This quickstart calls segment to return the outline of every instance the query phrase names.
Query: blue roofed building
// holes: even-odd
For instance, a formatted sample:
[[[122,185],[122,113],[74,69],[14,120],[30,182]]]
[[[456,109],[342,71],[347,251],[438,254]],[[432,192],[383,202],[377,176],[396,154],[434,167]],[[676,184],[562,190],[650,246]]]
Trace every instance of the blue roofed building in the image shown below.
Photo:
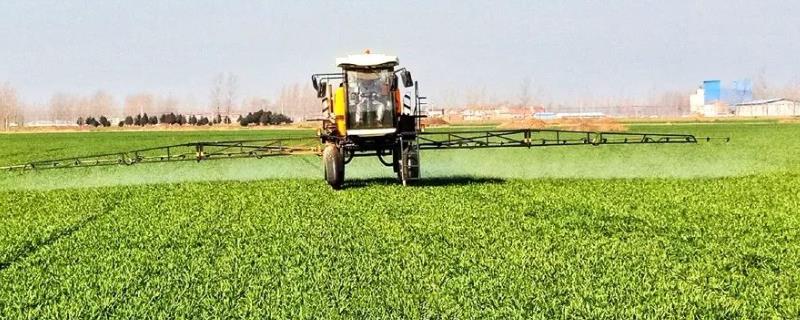
[[[713,116],[729,115],[735,112],[732,106],[749,101],[753,100],[752,83],[749,79],[743,79],[724,83],[720,80],[705,80],[703,84],[695,93],[690,96],[690,112],[694,114],[698,114],[706,116]]]

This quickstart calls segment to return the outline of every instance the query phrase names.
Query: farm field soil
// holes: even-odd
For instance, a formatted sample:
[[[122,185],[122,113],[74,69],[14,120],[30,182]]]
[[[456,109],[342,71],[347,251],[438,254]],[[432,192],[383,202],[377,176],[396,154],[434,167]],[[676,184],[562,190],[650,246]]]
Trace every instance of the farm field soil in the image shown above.
[[[673,318],[700,317],[797,318],[800,314],[800,151],[793,140],[800,132],[800,126],[789,124],[729,124],[647,127],[648,131],[692,132],[699,135],[732,136],[730,144],[577,147],[528,150],[465,150],[423,154],[423,173],[428,179],[409,189],[395,184],[390,171],[364,158],[348,167],[348,188],[334,193],[323,183],[317,157],[230,160],[0,174],[0,318],[131,317],[186,318],[221,317],[329,318],[344,317],[373,318],[481,318],[630,317]],[[49,146],[48,155],[56,156],[197,140],[222,140],[166,133],[162,138],[143,133],[92,133],[88,136],[1,135],[0,164],[29,161],[28,146]],[[277,169],[299,175],[301,179],[262,172]],[[97,143],[88,152],[75,138]]]

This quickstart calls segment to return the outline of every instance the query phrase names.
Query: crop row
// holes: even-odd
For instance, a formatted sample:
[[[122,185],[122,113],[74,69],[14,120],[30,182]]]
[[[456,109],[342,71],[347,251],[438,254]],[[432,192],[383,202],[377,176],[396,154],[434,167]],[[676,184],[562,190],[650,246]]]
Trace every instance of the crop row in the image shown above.
[[[407,189],[380,179],[360,182],[341,192],[331,192],[322,182],[309,180],[197,183],[41,191],[0,191],[2,219],[0,249],[0,313],[8,318],[115,317],[275,317],[282,318],[375,317],[534,318],[577,317],[795,317],[800,315],[800,196],[794,191],[800,183],[798,174],[771,175],[717,179],[546,179],[527,181],[466,178],[429,180],[421,186]]]

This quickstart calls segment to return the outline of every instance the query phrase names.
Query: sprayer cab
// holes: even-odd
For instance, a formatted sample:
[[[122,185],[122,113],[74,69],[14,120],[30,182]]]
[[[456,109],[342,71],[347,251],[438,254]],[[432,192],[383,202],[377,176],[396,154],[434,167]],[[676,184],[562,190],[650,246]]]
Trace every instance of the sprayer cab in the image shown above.
[[[397,56],[378,54],[364,53],[335,59],[336,65],[341,69],[341,73],[319,74],[312,75],[312,83],[319,97],[323,99],[323,112],[327,111],[332,117],[333,127],[339,136],[380,136],[397,132],[399,117],[403,110],[399,84],[401,79],[404,87],[409,87],[413,85],[410,74],[406,69],[394,70],[399,63]]]

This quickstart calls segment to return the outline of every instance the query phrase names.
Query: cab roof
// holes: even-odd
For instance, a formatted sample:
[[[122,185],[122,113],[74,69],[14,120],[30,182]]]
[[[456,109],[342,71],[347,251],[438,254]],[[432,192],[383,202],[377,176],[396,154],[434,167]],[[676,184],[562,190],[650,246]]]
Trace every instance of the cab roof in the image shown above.
[[[348,55],[347,57],[337,58],[336,61],[337,67],[377,67],[381,66],[392,67],[399,64],[399,59],[395,56],[380,54],[365,53],[365,54]]]

